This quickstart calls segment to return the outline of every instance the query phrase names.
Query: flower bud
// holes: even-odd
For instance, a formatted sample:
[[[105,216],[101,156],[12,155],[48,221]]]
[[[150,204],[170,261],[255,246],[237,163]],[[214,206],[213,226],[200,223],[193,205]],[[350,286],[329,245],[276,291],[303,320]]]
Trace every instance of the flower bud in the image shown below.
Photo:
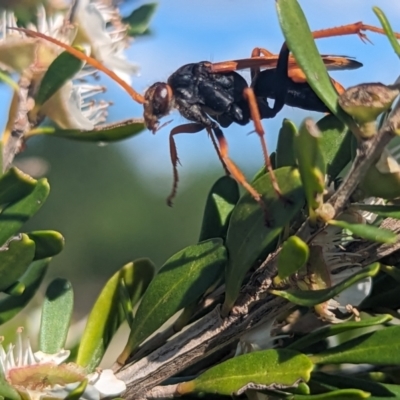
[[[393,102],[400,92],[396,86],[389,86],[379,83],[370,83],[368,84],[362,84],[349,88],[339,97],[338,102],[341,108],[354,118],[361,126],[362,133],[364,134],[363,138],[368,138],[374,135],[376,131],[375,125],[372,126],[369,124],[374,122],[380,114],[390,109]]]

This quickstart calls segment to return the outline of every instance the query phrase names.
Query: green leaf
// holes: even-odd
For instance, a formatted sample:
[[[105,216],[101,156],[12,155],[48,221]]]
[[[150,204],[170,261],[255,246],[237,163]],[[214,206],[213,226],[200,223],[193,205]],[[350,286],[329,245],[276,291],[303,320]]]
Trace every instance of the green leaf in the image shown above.
[[[325,162],[327,165],[327,173],[329,176],[331,181],[335,179],[347,165],[351,160],[352,155],[351,148],[351,144],[352,140],[355,140],[354,135],[349,131],[344,123],[332,114],[330,114],[321,119],[317,122],[317,126],[321,133],[320,146]]]
[[[400,326],[391,326],[358,337],[348,341],[327,351],[311,356],[312,360],[317,364],[335,364],[348,363],[359,364],[364,363],[377,365],[400,364]]]
[[[283,243],[281,251],[278,257],[278,275],[280,279],[285,279],[297,272],[301,268],[305,265],[308,260],[309,256],[309,249],[307,244],[297,236],[291,236]]]
[[[303,185],[309,207],[314,210],[318,208],[323,200],[322,195],[325,190],[325,178],[326,168],[323,155],[320,146],[320,138],[321,136],[319,130],[311,119],[306,119],[301,125],[298,133],[295,138],[295,146],[294,148]]]
[[[68,394],[64,399],[65,400],[78,400],[84,397],[85,396],[82,396],[86,389],[88,383],[88,379],[84,379],[75,389],[71,390]]]
[[[148,286],[155,273],[155,268],[149,259],[139,259],[124,266],[111,277],[107,282],[96,301],[89,316],[81,341],[76,359],[76,363],[90,372],[94,370],[99,364],[113,336],[125,317],[123,311],[121,313],[120,283],[124,280],[125,287],[128,292],[133,305],[138,301]]]
[[[375,263],[363,268],[340,283],[332,287],[326,289],[305,291],[295,289],[281,290],[270,290],[270,293],[282,297],[295,304],[310,307],[324,302],[336,296],[344,290],[350,287],[359,281],[369,277],[374,277],[379,271],[380,265],[379,263]]]
[[[27,233],[30,239],[34,241],[36,246],[34,259],[36,260],[54,256],[58,254],[62,251],[64,247],[65,241],[64,237],[58,232],[49,230],[45,231],[34,231]]]
[[[355,389],[344,389],[342,390],[335,390],[330,392],[314,395],[294,395],[293,397],[289,397],[289,399],[298,400],[353,400],[371,398],[369,392],[365,392],[361,390]]]
[[[252,186],[256,180],[268,173],[265,163],[256,173],[253,177],[251,181]],[[270,155],[270,159],[271,165],[273,170],[277,169],[276,164],[276,152],[272,152]]]
[[[354,224],[343,221],[335,220],[331,220],[327,222],[331,225],[336,226],[344,229],[349,230],[352,234],[365,239],[376,242],[383,243],[396,243],[397,237],[395,233],[387,229],[376,227],[372,225],[362,224]]]
[[[296,166],[297,164],[294,152],[294,143],[295,137],[297,133],[297,128],[295,124],[291,121],[287,119],[284,119],[281,127],[279,132],[276,153],[276,168],[291,166]]]
[[[387,18],[381,9],[377,7],[373,7],[373,10],[375,14],[378,18],[388,38],[393,49],[397,55],[399,58],[400,56],[400,45],[389,22]]]
[[[128,31],[128,35],[133,36],[137,36],[145,33],[149,26],[151,20],[157,8],[158,4],[156,3],[149,3],[141,6],[136,9],[127,17],[122,19],[122,22],[129,25]]]
[[[22,234],[20,237],[15,237],[4,247],[0,249],[0,291],[3,291],[13,285],[27,270],[34,257],[35,251],[35,243],[29,239],[27,235]]]
[[[43,178],[38,181],[33,191],[25,197],[18,201],[7,206],[0,215],[0,245],[2,245],[11,237],[17,233],[25,222],[29,219],[40,209],[47,197],[50,189],[47,180]]]
[[[246,273],[259,259],[263,259],[268,253],[274,249],[278,237],[284,228],[304,205],[304,196],[298,170],[286,166],[275,171],[276,177],[283,195],[287,201],[278,197],[272,186],[269,174],[265,174],[255,181],[253,186],[263,197],[267,211],[273,217],[269,227],[265,223],[265,214],[259,205],[254,200],[248,192],[243,195],[236,206],[232,214],[226,240],[226,244],[229,255],[229,261],[226,273],[226,295],[223,313],[228,313],[237,298],[242,282]]]
[[[291,351],[281,349],[277,350],[267,350],[250,353],[233,358],[211,368],[194,380],[179,384],[177,390],[181,395],[191,393],[210,393],[223,395],[242,394],[248,385],[253,384],[258,385],[266,389],[273,389],[277,387],[281,388],[295,386],[300,380],[308,382],[313,366],[313,364],[307,356]]]
[[[82,61],[69,53],[64,51],[51,63],[42,80],[38,91],[35,97],[35,107],[39,108],[57,92],[65,83],[73,78],[81,69],[83,64]]]
[[[216,181],[209,192],[204,213],[199,242],[212,238],[225,237],[231,213],[235,205],[239,199],[239,190],[237,182],[232,178],[228,176],[224,176]]]
[[[400,283],[400,269],[392,266],[381,265],[381,271],[386,273]]]
[[[373,205],[365,204],[353,203],[352,206],[353,207],[360,210],[371,212],[377,215],[382,217],[389,218],[400,219],[400,206],[398,205]]]
[[[150,284],[140,304],[136,314],[134,326],[125,349],[117,360],[122,365],[132,352],[150,335],[178,311],[200,297],[219,277],[226,263],[226,251],[222,243],[222,239],[213,239],[185,248],[171,257],[163,266],[157,275]]]
[[[17,93],[19,92],[20,88],[17,82],[13,80],[9,73],[8,73],[1,71],[0,72],[0,82],[8,85],[9,86]]]
[[[9,384],[3,375],[0,375],[0,395],[3,399],[12,400],[21,400],[21,396],[19,394],[14,388],[13,386]]]
[[[129,119],[121,122],[98,126],[91,131],[75,129],[62,129],[51,127],[49,127],[38,133],[79,141],[84,141],[100,143],[106,143],[120,141],[134,136],[145,130],[146,128],[142,119]]]
[[[57,278],[52,281],[48,287],[45,296],[42,308],[41,323],[39,335],[39,348],[43,353],[54,354],[64,348],[69,328],[73,310],[73,291],[71,283],[65,279]]]
[[[5,204],[17,201],[26,196],[35,188],[37,181],[21,171],[15,167],[11,167],[0,179],[0,204]]]
[[[9,296],[0,300],[0,325],[8,321],[21,311],[31,300],[40,286],[47,270],[50,259],[42,259],[44,260],[34,261],[19,281],[25,286],[24,292],[19,296]]]
[[[297,0],[277,0],[276,3],[280,25],[282,30],[288,47],[293,54],[297,63],[307,77],[307,81],[313,90],[331,111],[335,115],[350,127],[355,125],[353,121],[337,104],[338,95],[333,86],[330,78],[316,46],[305,16]]]
[[[367,318],[359,321],[355,321],[345,322],[338,324],[329,325],[316,330],[291,344],[287,348],[300,351],[307,348],[316,343],[328,337],[334,336],[351,330],[374,326],[383,324],[391,320],[393,316],[386,314],[375,317]]]
[[[400,386],[398,385],[375,382],[358,378],[348,375],[340,375],[328,374],[320,372],[312,373],[312,379],[332,387],[345,388],[353,387],[371,393],[370,400],[399,399],[400,397]]]

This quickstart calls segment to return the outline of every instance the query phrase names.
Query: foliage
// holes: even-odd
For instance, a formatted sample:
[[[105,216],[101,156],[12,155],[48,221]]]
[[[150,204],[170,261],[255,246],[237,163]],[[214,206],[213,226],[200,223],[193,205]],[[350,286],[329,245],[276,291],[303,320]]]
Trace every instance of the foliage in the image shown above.
[[[256,399],[370,399],[400,398],[399,374],[400,354],[399,301],[400,265],[397,256],[400,211],[397,200],[400,196],[399,165],[394,148],[400,129],[400,105],[392,105],[399,94],[399,86],[368,83],[337,93],[318,52],[300,6],[296,0],[277,0],[278,15],[286,43],[315,93],[332,113],[316,122],[307,117],[299,127],[287,119],[283,121],[274,160],[274,174],[263,167],[250,185],[261,195],[264,208],[247,192],[240,196],[238,184],[230,177],[219,178],[208,193],[198,241],[172,254],[158,271],[154,262],[144,257],[127,263],[108,279],[92,308],[83,333],[71,355],[65,348],[75,300],[71,282],[57,277],[48,286],[43,300],[38,352],[0,349],[0,396],[7,399],[38,398],[37,391],[46,398],[96,398],[123,396],[130,399],[176,396],[212,398],[234,396]],[[146,125],[138,118],[105,125],[104,103],[97,103],[86,113],[79,84],[85,75],[94,73],[81,60],[106,68],[126,83],[135,67],[121,58],[110,40],[116,21],[104,16],[82,23],[91,11],[100,15],[92,2],[78,1],[72,17],[76,30],[63,37],[64,51],[45,40],[29,37],[27,30],[0,39],[0,64],[7,83],[12,79],[6,73],[17,72],[21,75],[10,106],[8,120],[1,141],[0,208],[0,324],[13,318],[30,303],[43,280],[52,257],[63,251],[64,239],[60,232],[45,230],[21,231],[47,200],[51,189],[45,177],[37,180],[12,165],[15,155],[24,148],[24,142],[40,135],[86,142],[114,142],[140,134]],[[127,24],[123,38],[147,34],[156,5],[152,3],[139,7],[118,23]],[[123,322],[131,332],[111,370],[99,371],[98,366]],[[375,10],[396,53],[399,45],[382,10]],[[113,377],[106,390],[97,384],[104,376]],[[102,44],[90,32],[102,28]],[[16,374],[16,370],[27,367],[35,373]],[[49,25],[49,36],[63,33]],[[117,251],[110,246],[111,260],[117,259]],[[8,21],[12,21],[9,11],[4,11]],[[84,51],[91,47],[91,59]],[[146,212],[154,213],[149,203]],[[43,69],[34,69],[40,61]]]

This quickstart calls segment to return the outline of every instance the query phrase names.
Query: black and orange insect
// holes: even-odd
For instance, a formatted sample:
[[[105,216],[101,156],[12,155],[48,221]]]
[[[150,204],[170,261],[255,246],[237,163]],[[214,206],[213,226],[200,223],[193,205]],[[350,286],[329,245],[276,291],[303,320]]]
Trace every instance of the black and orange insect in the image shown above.
[[[206,129],[212,139],[219,157],[227,171],[252,194],[256,201],[263,205],[262,197],[247,181],[244,175],[228,156],[228,146],[223,134],[221,127],[226,127],[233,123],[244,125],[253,120],[256,131],[260,138],[267,168],[273,172],[269,162],[263,131],[260,119],[272,118],[276,116],[285,104],[312,111],[329,112],[326,106],[313,91],[307,82],[306,78],[284,42],[279,55],[260,48],[254,49],[250,58],[217,63],[201,62],[184,65],[171,75],[166,83],[158,82],[149,87],[143,96],[139,94],[114,73],[92,58],[67,45],[45,35],[19,28],[28,35],[39,37],[59,45],[72,54],[105,73],[117,82],[131,95],[134,100],[144,105],[144,121],[148,129],[155,133],[160,127],[159,120],[175,109],[192,123],[180,125],[170,131],[170,151],[174,175],[173,188],[167,202],[171,204],[176,192],[178,177],[177,167],[178,159],[174,136],[181,133],[194,133]],[[384,34],[382,29],[359,22],[352,24],[313,32],[314,39],[336,36],[357,34],[363,41],[369,40],[364,31],[369,31]],[[321,55],[328,70],[337,70],[359,68],[362,64],[348,57]],[[236,71],[250,68],[252,78],[250,84]],[[340,84],[332,79],[332,83],[339,93],[345,90]],[[275,100],[272,107],[268,104],[268,99]],[[279,189],[275,183],[276,190],[279,195]],[[400,34],[395,35],[400,39]]]

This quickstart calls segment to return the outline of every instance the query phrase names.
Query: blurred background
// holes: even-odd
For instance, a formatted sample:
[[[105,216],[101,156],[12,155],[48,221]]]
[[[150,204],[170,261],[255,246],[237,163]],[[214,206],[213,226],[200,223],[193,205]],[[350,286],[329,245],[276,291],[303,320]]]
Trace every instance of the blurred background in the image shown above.
[[[209,188],[224,173],[205,131],[195,135],[179,135],[176,139],[181,162],[178,194],[173,208],[167,207],[165,200],[170,191],[172,180],[172,167],[169,159],[168,132],[174,126],[186,121],[176,112],[171,115],[174,122],[154,135],[147,131],[121,143],[103,146],[43,137],[29,141],[27,150],[16,159],[20,164],[48,177],[51,187],[51,194],[45,205],[25,229],[53,229],[61,232],[66,240],[65,250],[53,259],[48,280],[58,276],[70,279],[75,289],[78,315],[84,315],[91,307],[102,285],[123,264],[140,257],[150,257],[158,268],[174,253],[198,240],[204,205]],[[140,93],[155,81],[165,81],[171,73],[184,64],[206,60],[217,61],[248,57],[253,47],[264,47],[277,53],[283,43],[273,0],[161,0],[151,24],[149,34],[135,40],[127,51],[127,57],[141,66],[141,75],[133,78],[133,85]],[[319,40],[318,45],[321,53],[352,56],[365,65],[362,69],[331,74],[346,87],[366,81],[394,82],[399,75],[400,64],[385,37],[371,33],[369,37],[373,44],[364,44],[357,36]],[[368,0],[335,0],[331,1],[303,0],[301,4],[312,29],[321,29],[359,21],[373,25],[379,24],[372,10],[376,2]],[[263,163],[257,135],[249,135],[252,129],[250,125],[245,127],[231,127],[225,131],[230,147],[231,156],[250,178]],[[142,109],[112,81],[102,76],[100,82],[109,88],[104,98],[114,101],[109,114],[109,122],[141,116]],[[279,128],[283,118],[289,118],[298,123],[310,113],[286,107],[274,120],[264,121],[270,152],[274,149]],[[390,19],[395,30],[400,32],[400,3],[392,0],[379,0],[379,5]],[[4,124],[10,97],[8,89],[2,84],[0,95],[0,124]],[[126,15],[145,2],[127,1],[120,4],[122,13]]]

